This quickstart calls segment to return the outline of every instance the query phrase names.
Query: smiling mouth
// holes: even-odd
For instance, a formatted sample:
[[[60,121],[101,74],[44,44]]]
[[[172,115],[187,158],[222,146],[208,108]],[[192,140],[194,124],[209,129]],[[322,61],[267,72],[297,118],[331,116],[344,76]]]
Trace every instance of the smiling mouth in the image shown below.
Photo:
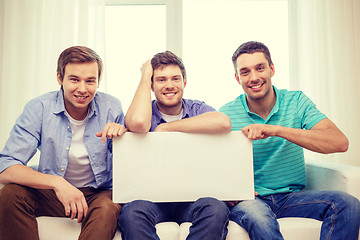
[[[176,95],[176,92],[173,92],[169,93],[163,93],[163,95],[170,97]]]
[[[84,100],[89,96],[79,96],[75,95],[76,98],[80,100]]]
[[[252,89],[257,89],[261,87],[266,83],[264,82],[261,84],[250,86],[248,87]]]

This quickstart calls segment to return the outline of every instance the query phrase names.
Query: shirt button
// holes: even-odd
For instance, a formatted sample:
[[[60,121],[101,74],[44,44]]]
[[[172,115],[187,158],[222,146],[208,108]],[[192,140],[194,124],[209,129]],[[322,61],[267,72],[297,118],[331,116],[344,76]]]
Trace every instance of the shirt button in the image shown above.
[[[64,170],[64,168],[61,168],[62,173]]]
[[[66,150],[69,150],[69,147],[66,147]]]

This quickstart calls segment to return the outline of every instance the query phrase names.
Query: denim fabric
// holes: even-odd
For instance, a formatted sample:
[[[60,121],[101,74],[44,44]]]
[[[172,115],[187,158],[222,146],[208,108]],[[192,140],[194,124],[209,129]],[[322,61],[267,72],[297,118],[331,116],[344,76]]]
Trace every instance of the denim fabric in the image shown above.
[[[195,202],[161,203],[155,203],[143,200],[138,200],[125,204],[121,212],[118,224],[122,233],[122,238],[125,240],[150,240],[154,239],[159,240],[157,235],[155,226],[157,223],[171,221],[181,224],[183,222],[191,222],[190,232],[187,238],[189,240],[199,240],[203,239],[210,240],[224,240],[227,234],[227,230],[229,210],[224,202],[222,202],[213,198],[200,198]]]
[[[230,219],[240,225],[249,233],[250,239],[254,239],[259,240],[263,239],[270,240],[283,239],[279,229],[279,225],[276,219],[288,217],[299,217],[316,219],[322,221],[321,235],[320,239],[349,240],[358,240],[360,221],[360,203],[358,199],[346,193],[338,191],[298,191],[298,192],[279,194],[264,196],[260,196],[253,200],[242,201],[231,209]]]
[[[66,171],[68,160],[68,153],[72,139],[72,133],[69,120],[64,113],[65,109],[62,89],[61,91],[47,93],[28,102],[25,107],[23,112],[17,120],[10,134],[10,136],[3,150],[0,154],[0,172],[13,165],[19,164],[26,165],[36,152],[38,148],[41,151],[39,163],[38,171],[46,174],[57,175],[63,177]],[[108,139],[106,143],[102,144],[99,138],[95,136],[96,132],[102,131],[106,123],[111,122],[124,124],[124,117],[120,101],[114,97],[105,93],[97,92],[93,100],[89,106],[88,120],[84,134],[84,143],[88,152],[90,164],[95,176],[95,182],[91,183],[88,187],[103,188],[112,188],[112,141]]]

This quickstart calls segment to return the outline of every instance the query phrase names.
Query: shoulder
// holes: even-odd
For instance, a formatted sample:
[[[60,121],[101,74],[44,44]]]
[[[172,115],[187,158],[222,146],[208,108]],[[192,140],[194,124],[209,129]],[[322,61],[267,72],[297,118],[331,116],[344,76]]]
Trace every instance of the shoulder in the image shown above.
[[[222,112],[227,113],[225,112],[233,111],[237,109],[243,109],[243,105],[241,99],[242,95],[239,96],[235,99],[234,100],[227,103],[220,108],[219,111]]]
[[[122,109],[121,101],[119,99],[112,95],[106,93],[100,92],[98,91],[95,96],[94,98],[95,104],[102,107],[106,107],[117,108]]]
[[[57,101],[59,97],[59,91],[52,91],[39,96],[32,99],[25,105],[25,108],[32,108],[47,105],[55,104]]]
[[[183,107],[187,110],[192,111],[196,111],[198,115],[199,114],[211,111],[216,111],[212,106],[208,105],[203,101],[191,99],[182,99],[183,105]]]

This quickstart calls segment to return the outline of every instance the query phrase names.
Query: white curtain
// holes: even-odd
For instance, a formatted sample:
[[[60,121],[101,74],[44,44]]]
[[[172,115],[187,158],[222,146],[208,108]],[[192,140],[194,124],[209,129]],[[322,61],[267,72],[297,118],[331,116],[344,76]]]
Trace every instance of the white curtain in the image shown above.
[[[104,54],[104,0],[0,0],[0,124],[0,150],[4,146],[10,131],[16,119],[22,111],[25,104],[31,99],[47,92],[60,89],[56,79],[56,67],[59,54],[68,47],[76,45],[84,45],[94,49],[102,58]]]
[[[341,162],[353,165],[360,166],[360,127],[358,123],[360,116],[360,0],[289,0],[290,59],[290,87],[295,90],[302,90],[317,104],[318,108],[328,116],[348,137],[350,144],[348,152],[344,154],[316,155],[318,157],[331,161]]]

